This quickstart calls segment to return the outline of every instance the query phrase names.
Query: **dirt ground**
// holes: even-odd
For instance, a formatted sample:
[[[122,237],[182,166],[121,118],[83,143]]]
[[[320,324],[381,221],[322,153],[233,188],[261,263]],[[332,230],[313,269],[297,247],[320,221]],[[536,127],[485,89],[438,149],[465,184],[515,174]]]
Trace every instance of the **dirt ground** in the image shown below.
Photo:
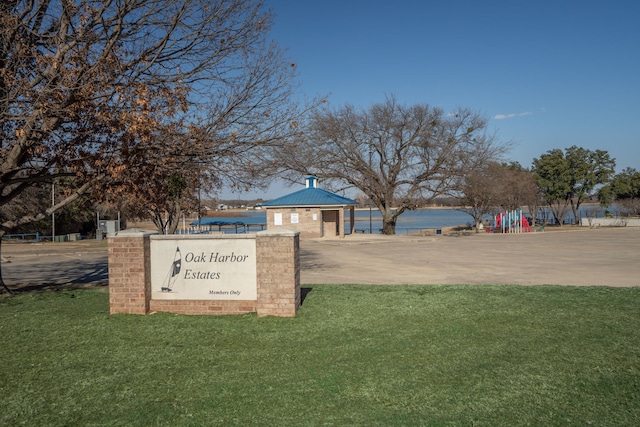
[[[640,286],[640,227],[610,228],[595,229],[568,227],[564,231],[558,230],[518,234],[500,234],[484,233],[464,235],[443,235],[427,237],[405,236],[354,235],[341,239],[314,239],[301,241],[301,283],[306,284],[337,283],[354,284],[498,284],[543,285],[548,284],[586,286]]]
[[[429,236],[411,236],[353,235],[340,239],[301,239],[301,282],[303,286],[317,284],[488,284],[606,286],[640,286],[640,227],[608,228],[591,229],[570,227],[562,230],[517,234],[460,234]],[[108,281],[106,241],[83,241],[79,242],[28,244],[2,243],[2,276],[9,285],[21,284],[31,289],[37,289],[74,285],[106,285]]]

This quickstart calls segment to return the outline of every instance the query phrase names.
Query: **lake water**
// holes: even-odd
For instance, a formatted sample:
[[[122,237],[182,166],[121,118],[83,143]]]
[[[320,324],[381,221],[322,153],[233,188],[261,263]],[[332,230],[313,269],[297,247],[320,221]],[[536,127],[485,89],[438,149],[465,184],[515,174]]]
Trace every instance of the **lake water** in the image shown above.
[[[421,209],[410,211],[406,211],[397,219],[396,234],[406,234],[426,229],[439,229],[453,226],[473,224],[473,220],[470,215],[455,209],[443,208],[435,209]],[[210,228],[213,232],[219,230],[227,233],[237,233],[256,232],[266,229],[266,211],[245,211],[235,217],[209,218],[203,218],[201,223],[205,226],[211,222]],[[382,226],[381,213],[377,210],[357,209],[355,213],[356,230],[360,232],[377,234],[381,232]],[[546,211],[546,219],[548,223],[553,223],[553,218],[546,208],[538,218],[538,222],[542,223]],[[565,223],[573,223],[573,216],[570,210],[565,217]],[[604,216],[604,209],[600,209],[598,216]],[[584,210],[588,208],[580,207],[584,217]],[[346,228],[350,230],[348,218]],[[526,208],[523,213],[528,215]],[[197,225],[197,222],[191,223]]]
[[[425,229],[438,229],[452,226],[463,225],[474,222],[471,216],[458,210],[452,209],[422,209],[418,210],[406,211],[400,215],[396,224],[396,234],[405,234]],[[381,215],[379,211],[371,210],[371,225],[369,221],[370,215],[369,210],[357,210],[355,213],[355,227],[357,231],[363,231],[368,234],[370,230],[375,234],[379,233],[382,227]]]
[[[399,217],[396,227],[396,234],[405,234],[425,229],[434,229],[465,224],[473,222],[471,216],[463,212],[453,209],[426,209],[422,210],[406,211]],[[234,233],[255,232],[265,229],[266,215],[265,211],[247,211],[236,217],[212,218],[202,218],[202,225],[210,224],[211,230],[219,230],[228,233]],[[382,227],[381,213],[376,210],[371,210],[371,222],[369,210],[355,210],[355,227],[357,231],[367,233],[371,230],[374,234],[379,234]],[[350,229],[347,219],[346,229]]]

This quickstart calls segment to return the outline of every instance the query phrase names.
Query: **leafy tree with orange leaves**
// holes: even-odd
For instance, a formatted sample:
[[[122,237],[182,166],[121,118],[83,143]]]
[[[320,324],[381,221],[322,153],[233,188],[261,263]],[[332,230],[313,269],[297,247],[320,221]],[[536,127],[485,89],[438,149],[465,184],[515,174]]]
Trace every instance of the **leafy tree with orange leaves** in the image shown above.
[[[108,1],[86,0],[6,0],[0,6],[0,207],[19,199],[28,189],[65,177],[65,194],[52,206],[43,206],[18,217],[0,217],[0,237],[15,227],[46,217],[86,194],[113,201],[122,196],[152,212],[174,204],[161,190],[171,176],[180,175],[190,184],[197,168],[199,177],[209,177],[221,184],[243,185],[252,182],[256,171],[264,171],[259,162],[268,158],[268,147],[285,142],[297,128],[292,124],[300,119],[300,108],[292,101],[296,66],[285,60],[281,51],[267,39],[273,16],[260,1],[234,0],[132,0]]]

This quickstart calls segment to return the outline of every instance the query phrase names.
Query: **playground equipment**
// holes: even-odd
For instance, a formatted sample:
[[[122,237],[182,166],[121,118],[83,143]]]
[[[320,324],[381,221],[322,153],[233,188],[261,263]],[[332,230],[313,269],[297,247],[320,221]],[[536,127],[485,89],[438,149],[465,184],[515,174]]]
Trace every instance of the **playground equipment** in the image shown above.
[[[494,232],[511,233],[531,232],[531,228],[527,218],[522,214],[522,210],[518,208],[518,209],[510,211],[501,211],[494,219],[495,226],[493,230]]]

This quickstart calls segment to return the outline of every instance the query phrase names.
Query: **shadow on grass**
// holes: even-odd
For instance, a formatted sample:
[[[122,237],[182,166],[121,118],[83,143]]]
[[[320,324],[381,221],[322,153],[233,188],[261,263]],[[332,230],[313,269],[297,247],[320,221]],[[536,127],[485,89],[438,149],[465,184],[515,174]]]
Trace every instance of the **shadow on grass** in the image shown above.
[[[304,303],[304,301],[309,293],[312,291],[312,288],[307,287],[305,288],[301,288],[301,296],[300,305],[302,306]]]

